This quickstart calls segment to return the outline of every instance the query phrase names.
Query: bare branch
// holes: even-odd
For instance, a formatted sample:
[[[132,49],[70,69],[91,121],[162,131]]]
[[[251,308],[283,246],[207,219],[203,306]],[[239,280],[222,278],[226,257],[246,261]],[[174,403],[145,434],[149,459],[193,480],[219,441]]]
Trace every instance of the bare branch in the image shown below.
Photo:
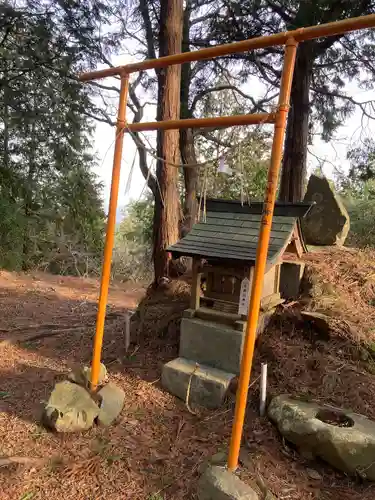
[[[224,148],[231,148],[233,147],[233,143],[228,141],[225,141],[219,138],[214,136],[212,133],[215,129],[203,129],[198,131],[200,136],[201,136],[213,143]]]
[[[116,125],[116,122],[108,118],[103,116],[103,117],[96,115],[94,115],[90,113],[85,111],[84,114],[86,116],[93,119],[94,120],[100,122],[105,123],[112,126]]]
[[[112,91],[119,93],[120,92],[119,88],[112,86],[107,86],[94,81],[91,81],[87,83],[90,85],[96,87],[102,90],[111,91]]]
[[[364,116],[370,119],[375,119],[375,115],[374,100],[362,101],[363,102],[356,101],[353,97],[343,94],[339,93],[339,92],[321,88],[311,88],[311,92],[312,91],[319,94],[337,98],[340,99],[345,100],[360,108]],[[370,113],[366,108],[370,107]],[[371,109],[374,112],[371,115]]]
[[[196,94],[196,95],[193,100],[190,110],[191,114],[194,111],[197,104],[203,97],[211,93],[226,90],[232,90],[239,93],[244,98],[248,99],[253,103],[255,102],[254,101],[252,97],[246,94],[235,86],[236,85],[231,85],[227,84],[229,85],[220,85],[216,87],[211,87],[207,88]]]
[[[132,132],[131,136],[137,148],[138,153],[139,157],[139,166],[143,177],[147,180],[147,184],[154,196],[154,198],[157,194],[157,183],[156,179],[154,175],[150,173],[147,161],[147,152],[146,147],[140,136],[138,132]],[[135,82],[129,86],[129,96],[131,100],[132,110],[134,114],[133,123],[137,123],[141,121],[143,117],[144,104],[142,106],[136,93],[135,90],[141,79],[141,76],[139,75]],[[128,105],[130,106],[130,102]]]

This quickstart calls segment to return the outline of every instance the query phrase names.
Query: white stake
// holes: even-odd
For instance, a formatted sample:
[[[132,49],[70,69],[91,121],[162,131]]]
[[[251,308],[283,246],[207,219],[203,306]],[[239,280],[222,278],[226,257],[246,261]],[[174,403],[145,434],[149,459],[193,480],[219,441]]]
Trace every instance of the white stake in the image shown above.
[[[260,416],[264,417],[265,413],[266,405],[267,383],[267,364],[262,362],[261,366],[261,370],[260,389]]]
[[[128,310],[125,317],[125,352],[127,352],[130,344],[130,313]]]

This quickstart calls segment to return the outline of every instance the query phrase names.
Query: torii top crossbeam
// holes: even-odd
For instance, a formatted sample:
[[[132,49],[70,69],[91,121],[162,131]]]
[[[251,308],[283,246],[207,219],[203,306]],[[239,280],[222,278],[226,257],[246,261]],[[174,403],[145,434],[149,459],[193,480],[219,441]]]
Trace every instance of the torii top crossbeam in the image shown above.
[[[297,48],[299,43],[318,38],[338,35],[362,29],[375,27],[375,13],[367,16],[359,17],[242,41],[164,57],[82,74],[79,80],[86,82],[107,77],[120,76],[121,82],[110,199],[97,320],[91,374],[91,389],[95,390],[98,383],[105,316],[110,277],[112,253],[113,248],[122,151],[124,132],[131,131],[159,130],[201,127],[223,127],[261,123],[274,123],[274,134],[269,171],[261,221],[245,338],[236,401],[236,406],[228,462],[228,469],[233,471],[237,467],[254,351],[264,274],[265,270],[283,146]],[[128,91],[129,75],[135,72],[213,58],[262,48],[285,45],[285,54],[277,110],[272,113],[263,113],[199,119],[180,119],[155,122],[128,124],[125,119]]]
[[[182,53],[163,57],[156,59],[147,60],[122,66],[84,73],[80,76],[80,80],[84,82],[123,74],[129,74],[140,71],[157,68],[163,68],[171,65],[182,64],[188,62],[211,59],[232,54],[245,52],[251,50],[284,45],[288,39],[292,38],[297,42],[301,42],[323,37],[338,35],[351,31],[374,27],[375,25],[375,14],[365,16],[357,17],[315,26],[308,27],[261,37],[249,39],[238,42],[210,47],[191,52]]]

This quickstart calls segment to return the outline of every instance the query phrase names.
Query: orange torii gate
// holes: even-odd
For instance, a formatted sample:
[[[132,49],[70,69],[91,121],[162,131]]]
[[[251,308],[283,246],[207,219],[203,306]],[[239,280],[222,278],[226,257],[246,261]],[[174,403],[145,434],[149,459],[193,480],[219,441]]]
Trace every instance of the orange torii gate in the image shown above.
[[[375,14],[295,30],[247,40],[159,58],[82,74],[79,79],[84,82],[112,76],[120,76],[121,82],[109,208],[97,319],[91,373],[91,389],[96,390],[99,373],[113,247],[124,132],[133,132],[203,127],[222,127],[266,123],[274,123],[274,133],[269,171],[259,235],[253,282],[237,393],[235,414],[228,459],[228,469],[232,471],[237,468],[254,351],[262,288],[267,256],[281,160],[297,49],[299,43],[317,38],[331,36],[362,29],[375,27]],[[126,110],[128,95],[129,75],[135,72],[219,57],[251,50],[282,45],[286,47],[277,108],[275,112],[196,119],[185,119],[127,124],[126,119]]]

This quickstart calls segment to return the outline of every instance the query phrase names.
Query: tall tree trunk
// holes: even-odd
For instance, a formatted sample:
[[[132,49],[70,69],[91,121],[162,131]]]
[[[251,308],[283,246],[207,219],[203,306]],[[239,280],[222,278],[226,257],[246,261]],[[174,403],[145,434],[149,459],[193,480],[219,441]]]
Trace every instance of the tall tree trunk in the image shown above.
[[[198,178],[199,173],[197,168],[184,168],[184,177],[185,191],[183,217],[181,228],[182,235],[189,231],[194,223],[197,212],[197,197],[196,197]],[[189,100],[191,80],[191,63],[182,64],[181,85],[181,108],[180,117],[184,119],[193,117],[189,105]],[[196,164],[197,162],[194,145],[193,129],[182,129],[180,132],[180,147],[181,159],[183,164]],[[190,52],[190,30],[191,4],[191,0],[186,0],[183,18],[182,52]]]
[[[179,164],[179,130],[169,130],[167,131],[159,131],[157,137],[157,155],[164,160],[157,163],[157,177],[160,189],[155,198],[154,223],[153,227],[154,235],[154,246],[153,250],[155,279],[155,284],[159,283],[162,278],[168,275],[168,255],[165,248],[177,241],[179,236],[180,204],[178,190],[178,169],[166,163]],[[183,0],[162,0],[160,14],[159,55],[164,56],[181,52]],[[158,120],[167,120],[180,118],[180,84],[181,70],[179,65],[174,65],[160,70],[158,74]]]
[[[7,102],[7,94],[6,90],[7,88],[5,85],[4,92],[4,109],[3,124],[4,128],[3,133],[3,161],[5,170],[8,171],[10,165],[9,158],[9,108]]]
[[[286,133],[279,198],[283,201],[297,202],[303,198],[306,173],[306,167],[307,149],[309,133],[309,110],[310,106],[309,97],[309,89],[311,81],[313,64],[314,59],[313,52],[313,47],[311,43],[305,42],[298,47],[297,56],[291,93],[291,107],[289,113]]]

